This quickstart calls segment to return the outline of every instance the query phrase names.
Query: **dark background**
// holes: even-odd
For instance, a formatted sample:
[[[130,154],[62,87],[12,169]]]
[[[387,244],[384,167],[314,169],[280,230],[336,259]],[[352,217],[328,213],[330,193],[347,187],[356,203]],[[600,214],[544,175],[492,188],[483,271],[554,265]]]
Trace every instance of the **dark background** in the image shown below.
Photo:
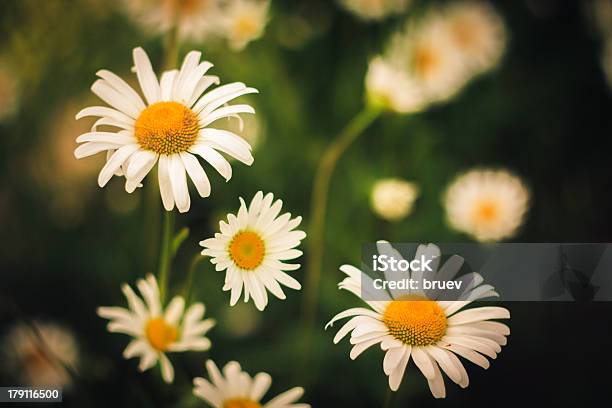
[[[80,375],[73,391],[66,391],[64,406],[204,406],[191,396],[191,377],[204,375],[203,361],[210,356],[220,365],[234,358],[251,374],[268,371],[274,380],[270,395],[300,384],[307,389],[303,400],[315,406],[381,406],[387,391],[387,379],[382,370],[382,352],[374,347],[352,362],[347,340],[333,346],[334,329],[324,333],[323,325],[339,311],[360,305],[358,298],[336,289],[340,263],[358,263],[361,244],[382,238],[392,241],[444,242],[468,240],[446,227],[439,195],[457,172],[480,165],[508,168],[520,175],[531,187],[532,207],[516,242],[608,242],[612,240],[610,157],[612,98],[599,61],[603,44],[582,2],[539,0],[494,3],[507,25],[510,41],[500,67],[470,83],[455,99],[413,116],[385,115],[360,138],[341,161],[332,183],[327,224],[326,254],[313,355],[298,355],[301,292],[288,291],[288,301],[272,301],[262,315],[251,304],[229,311],[229,295],[220,291],[224,277],[204,261],[197,270],[195,296],[220,323],[210,333],[213,346],[209,353],[186,353],[171,357],[177,372],[174,386],[163,386],[157,367],[141,375],[136,369],[137,362],[120,357],[128,337],[106,333],[104,321],[94,314],[99,305],[125,305],[119,289],[120,282],[132,283],[154,267],[157,252],[148,238],[143,197],[123,193],[121,180],[115,179],[103,190],[97,189],[95,170],[82,177],[70,165],[75,144],[65,143],[64,156],[54,154],[61,134],[76,112],[93,100],[87,93],[97,70],[104,67],[124,76],[129,72],[132,47],[143,45],[158,68],[163,50],[159,37],[145,36],[111,5],[101,1],[1,1],[0,5],[0,53],[16,67],[22,94],[18,113],[0,124],[0,220],[1,242],[0,335],[22,318],[56,321],[73,330],[81,349]],[[327,142],[363,105],[363,79],[369,57],[381,50],[388,35],[403,22],[404,15],[375,25],[359,22],[331,1],[273,1],[274,14],[264,37],[240,53],[231,53],[219,45],[185,44],[181,50],[202,49],[224,82],[240,80],[261,90],[253,99],[265,137],[255,151],[253,167],[234,164],[234,177],[228,185],[212,174],[212,198],[193,201],[190,213],[178,217],[178,224],[191,226],[191,235],[179,253],[173,269],[173,282],[180,282],[200,240],[213,235],[220,215],[238,208],[238,195],[249,199],[257,190],[271,191],[284,200],[284,209],[308,218],[311,182],[316,161]],[[447,379],[447,400],[434,400],[420,372],[410,363],[394,406],[531,406],[609,406],[612,333],[612,304],[603,303],[506,303],[512,314],[509,342],[487,371],[466,362],[471,385],[464,391]],[[369,209],[368,193],[377,177],[400,176],[418,182],[422,192],[413,214],[401,223],[389,224],[377,219]],[[293,17],[308,22],[313,30],[305,39],[291,38]],[[297,366],[305,357],[314,369],[311,381],[299,379]],[[252,321],[255,329],[246,334],[237,334],[245,319]],[[3,372],[0,383],[14,386],[14,373]],[[303,283],[304,267],[295,274]],[[71,139],[82,132],[76,124]],[[415,1],[416,9],[427,2]]]

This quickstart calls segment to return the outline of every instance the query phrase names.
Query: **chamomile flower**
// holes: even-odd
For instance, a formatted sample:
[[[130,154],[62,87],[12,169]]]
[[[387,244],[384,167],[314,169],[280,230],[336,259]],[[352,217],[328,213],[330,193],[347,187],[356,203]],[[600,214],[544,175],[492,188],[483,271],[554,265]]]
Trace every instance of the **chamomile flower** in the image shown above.
[[[242,198],[240,198],[241,205],[237,214],[228,214],[226,222],[220,221],[220,233],[216,233],[214,237],[199,242],[204,248],[202,255],[209,256],[217,271],[226,270],[224,291],[231,291],[230,306],[236,304],[244,288],[244,302],[252,298],[258,310],[263,310],[268,302],[267,290],[279,299],[285,299],[285,295],[279,283],[296,290],[302,289],[300,283],[284,271],[299,269],[300,265],[285,263],[302,255],[300,250],[295,249],[306,236],[305,232],[294,229],[301,223],[301,217],[291,218],[291,213],[285,213],[279,216],[282,206],[281,199],[275,201],[272,192],[265,195],[260,191],[254,197],[248,207]]]
[[[221,14],[221,0],[122,0],[124,8],[134,22],[148,32],[155,33],[164,33],[172,29],[176,29],[180,38],[192,40],[201,41],[216,34],[216,22]]]
[[[462,59],[467,66],[477,72],[489,69],[497,63],[501,56],[505,47],[506,37],[505,28],[502,20],[493,8],[485,2],[472,0],[454,3],[448,6],[445,12],[444,20],[450,39],[461,55]]]
[[[232,0],[224,7],[223,12],[220,16],[218,22],[221,31],[228,41],[230,48],[236,51],[242,50],[252,41],[262,36],[265,27],[269,18],[268,13],[270,4],[269,0]]]
[[[412,79],[416,82],[426,98],[433,102],[442,101],[451,97],[465,84],[469,77],[469,73],[461,60],[461,56],[451,40],[441,12],[437,9],[432,11],[417,21],[412,21],[406,26],[405,30],[396,35],[392,40],[389,51],[389,57],[400,69],[404,69]]]
[[[193,393],[214,408],[310,408],[309,404],[295,402],[305,393],[302,387],[295,387],[277,396],[263,405],[260,401],[271,385],[272,380],[269,374],[262,372],[252,377],[242,369],[239,363],[232,361],[226,364],[221,372],[212,360],[207,360],[206,365],[210,381],[200,377],[193,379],[194,386]]]
[[[402,69],[392,62],[381,56],[378,56],[370,61],[365,80],[365,85],[368,102],[372,105],[400,113],[409,113],[416,112],[424,108],[427,102],[426,98],[416,82]]]
[[[432,258],[432,272],[412,271],[407,278],[403,271],[401,276],[421,283],[425,279],[434,280],[459,279],[465,282],[464,290],[456,301],[439,300],[443,297],[439,290],[428,291],[407,289],[373,294],[367,292],[375,288],[372,278],[351,265],[344,265],[339,269],[349,276],[338,285],[342,289],[347,290],[366,301],[370,308],[356,307],[340,313],[329,322],[327,327],[341,319],[352,317],[337,333],[333,340],[336,344],[350,332],[350,342],[353,346],[349,358],[354,359],[371,346],[379,345],[384,352],[383,369],[388,378],[390,390],[396,391],[400,385],[410,358],[427,380],[433,397],[444,398],[446,394],[442,371],[454,382],[464,388],[469,384],[468,374],[457,355],[486,369],[490,365],[486,357],[495,359],[510,332],[507,326],[491,319],[507,319],[511,316],[507,309],[500,307],[480,307],[460,310],[475,300],[497,295],[492,286],[482,284],[483,278],[474,272],[455,278],[464,261],[459,257],[452,257],[438,270],[440,251],[434,244],[418,246],[415,259]],[[399,260],[403,257],[386,242],[378,242],[378,252]],[[397,280],[397,272],[387,271],[385,277],[387,281]]]
[[[76,115],[77,119],[89,116],[100,117],[93,126],[92,131],[78,136],[75,157],[81,158],[108,151],[108,160],[99,173],[98,183],[101,188],[115,175],[125,175],[127,192],[132,193],[156,164],[162,201],[165,209],[169,212],[176,206],[180,212],[187,212],[191,206],[186,174],[192,180],[200,197],[210,196],[210,182],[197,157],[203,158],[227,180],[231,178],[232,168],[220,151],[250,166],[253,161],[250,145],[236,134],[210,126],[221,118],[235,117],[241,113],[254,113],[253,107],[243,104],[226,106],[228,102],[242,95],[258,91],[241,83],[230,83],[205,93],[213,84],[219,84],[219,77],[206,75],[212,64],[206,61],[200,62],[201,52],[193,51],[186,55],[180,70],[164,71],[159,82],[153,71],[149,58],[142,48],[135,48],[133,54],[135,69],[145,100],[121,78],[107,70],[100,70],[97,74],[100,78],[92,85],[92,91],[110,106],[94,106],[83,109]],[[97,126],[113,126],[117,131],[98,131]]]
[[[512,237],[522,224],[528,208],[529,192],[521,180],[517,177],[504,170],[473,170],[457,177],[447,189],[444,198],[444,203],[448,223],[453,228],[473,236],[476,240],[485,242],[496,241]]]
[[[372,208],[377,215],[384,219],[391,221],[398,221],[409,215],[412,210],[414,202],[419,194],[419,188],[413,183],[397,178],[388,178],[377,181],[373,186],[370,198]]]
[[[69,387],[72,383],[71,371],[77,371],[79,364],[79,354],[77,342],[72,332],[64,327],[50,322],[35,322],[30,325],[21,322],[10,329],[3,342],[3,348],[5,356],[5,365],[11,372],[15,373],[21,385],[36,387]]]
[[[213,319],[202,320],[205,310],[204,304],[198,303],[193,304],[185,311],[185,303],[183,298],[179,296],[174,297],[164,309],[161,303],[157,281],[151,274],[136,283],[143,299],[136,295],[129,285],[123,285],[122,290],[127,299],[129,308],[113,307],[101,307],[96,311],[100,317],[110,320],[107,327],[109,331],[126,334],[134,338],[128,345],[123,353],[124,358],[140,357],[139,371],[146,371],[160,361],[162,376],[165,382],[172,383],[174,376],[174,369],[166,354],[170,352],[203,351],[210,349],[211,341],[204,336],[215,324]]]
[[[410,3],[410,0],[340,0],[340,4],[347,10],[363,20],[381,20],[393,14],[399,14],[405,11]]]

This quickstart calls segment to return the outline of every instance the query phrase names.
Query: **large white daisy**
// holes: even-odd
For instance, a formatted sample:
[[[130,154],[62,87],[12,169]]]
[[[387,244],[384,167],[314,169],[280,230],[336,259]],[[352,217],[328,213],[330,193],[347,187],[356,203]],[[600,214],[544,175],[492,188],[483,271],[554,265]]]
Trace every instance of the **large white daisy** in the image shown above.
[[[216,365],[212,360],[207,360],[206,365],[210,381],[200,377],[193,379],[194,386],[193,393],[214,408],[310,408],[309,404],[295,402],[303,395],[304,391],[302,387],[295,387],[277,396],[263,405],[260,401],[270,387],[272,380],[269,374],[261,372],[251,378],[249,374],[242,370],[240,364],[234,361],[227,363],[221,373]]]
[[[205,310],[204,304],[198,303],[193,304],[185,311],[185,303],[183,298],[179,296],[174,297],[164,310],[161,304],[158,285],[156,280],[151,274],[136,283],[143,299],[136,295],[129,285],[123,285],[122,290],[127,299],[129,308],[115,307],[100,307],[97,311],[98,315],[110,320],[107,327],[110,332],[122,333],[134,337],[123,352],[124,358],[140,357],[139,371],[149,370],[159,359],[161,366],[162,376],[165,382],[169,383],[173,381],[174,375],[173,367],[166,355],[167,352],[199,351],[209,350],[211,344],[210,340],[204,336],[216,323],[213,319],[202,320]]]
[[[529,198],[529,192],[520,178],[504,170],[478,169],[463,173],[455,179],[446,190],[444,199],[447,221],[452,228],[467,233],[479,241],[490,242],[512,237],[522,224],[528,208]]]
[[[465,289],[457,300],[439,300],[444,297],[442,291],[404,290],[391,290],[387,293],[371,293],[374,287],[372,278],[351,265],[344,265],[339,269],[348,275],[338,286],[364,299],[382,299],[365,301],[371,308],[360,307],[349,309],[335,316],[327,325],[348,317],[352,317],[337,333],[334,339],[336,344],[350,332],[352,348],[349,358],[354,359],[371,346],[379,344],[384,351],[383,370],[388,377],[390,390],[396,391],[399,387],[410,358],[427,379],[432,394],[437,398],[445,398],[445,385],[440,369],[454,382],[465,388],[469,382],[467,373],[458,355],[486,369],[490,365],[485,356],[494,359],[506,343],[506,337],[510,332],[508,326],[490,319],[506,319],[510,317],[509,311],[501,307],[480,307],[459,311],[474,300],[497,295],[492,286],[484,284],[482,276],[473,272],[454,279],[464,260],[456,256],[452,257],[438,270],[440,252],[437,246],[431,244],[418,246],[415,258],[433,259],[431,272],[400,272],[385,272],[386,281],[397,281],[404,277],[421,283],[424,279],[433,280],[463,280]],[[388,243],[378,242],[378,252],[399,260],[404,258]]]
[[[289,264],[282,261],[294,259],[302,255],[300,250],[295,249],[306,236],[305,232],[294,229],[301,223],[301,217],[291,218],[291,213],[285,213],[279,216],[283,202],[279,199],[275,201],[272,192],[264,196],[260,190],[254,197],[248,207],[240,197],[241,205],[237,214],[228,214],[227,221],[220,221],[220,233],[216,233],[214,237],[199,242],[204,248],[202,255],[209,256],[217,271],[226,270],[224,291],[231,290],[230,305],[236,305],[244,287],[244,297],[245,303],[252,297],[257,308],[262,311],[268,303],[267,290],[280,299],[285,299],[285,295],[279,283],[296,290],[302,289],[300,283],[284,271],[299,269],[300,264]]]
[[[104,152],[109,152],[108,160],[99,173],[98,184],[102,187],[116,174],[126,176],[126,191],[133,192],[157,162],[159,185],[164,208],[170,211],[176,206],[180,212],[189,211],[190,203],[186,173],[191,178],[200,196],[207,197],[210,193],[210,183],[197,157],[201,157],[211,165],[227,180],[231,179],[232,171],[231,164],[218,152],[223,152],[248,165],[253,162],[250,145],[234,133],[210,127],[216,121],[242,113],[254,113],[254,108],[245,104],[227,106],[228,102],[242,95],[258,92],[242,83],[229,83],[204,94],[211,85],[220,83],[218,77],[205,75],[212,65],[209,61],[200,62],[201,52],[193,51],[187,54],[180,69],[164,72],[159,82],[153,71],[149,58],[142,48],[135,48],[133,54],[135,69],[145,100],[121,78],[107,70],[100,70],[97,74],[100,78],[92,86],[92,91],[110,106],[96,106],[83,109],[77,114],[76,119],[88,116],[100,117],[89,132],[79,136],[76,141],[81,144],[75,151],[75,157],[81,158]],[[111,126],[117,131],[98,131],[99,126]]]

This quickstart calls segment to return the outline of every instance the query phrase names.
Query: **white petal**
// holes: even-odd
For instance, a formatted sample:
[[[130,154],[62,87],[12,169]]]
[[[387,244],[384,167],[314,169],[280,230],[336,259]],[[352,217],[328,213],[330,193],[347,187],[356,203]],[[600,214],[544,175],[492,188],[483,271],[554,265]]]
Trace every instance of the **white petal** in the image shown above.
[[[180,155],[184,166],[188,174],[196,188],[200,196],[204,198],[209,196],[211,189],[210,182],[204,170],[198,161],[196,157],[189,153],[185,152],[181,152]]]
[[[150,105],[159,101],[161,96],[160,86],[149,59],[145,51],[140,47],[133,49],[133,58],[137,76],[142,91],[149,105]]]
[[[160,155],[159,159],[158,172],[158,177],[160,192],[163,204],[166,211],[172,211],[174,207],[174,196],[171,182],[169,173],[168,164],[169,158],[165,155]]]

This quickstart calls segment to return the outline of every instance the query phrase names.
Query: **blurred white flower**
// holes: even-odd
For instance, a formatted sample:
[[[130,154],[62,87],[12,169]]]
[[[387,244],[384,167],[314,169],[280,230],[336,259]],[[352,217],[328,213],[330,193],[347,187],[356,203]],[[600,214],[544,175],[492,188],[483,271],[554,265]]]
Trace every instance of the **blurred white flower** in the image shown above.
[[[381,20],[393,14],[399,14],[405,11],[410,3],[410,0],[339,0],[340,4],[347,10],[363,20]]]
[[[227,38],[229,45],[232,50],[239,51],[243,49],[252,41],[262,36],[265,27],[269,19],[268,15],[270,3],[269,0],[230,0],[224,8],[219,18],[218,22],[222,35]]]
[[[460,53],[451,40],[445,22],[443,14],[438,9],[430,12],[419,20],[410,22],[404,31],[395,36],[392,40],[389,52],[390,58],[401,68],[407,71],[408,75],[416,82],[426,98],[433,102],[441,101],[452,97],[468,80],[469,74],[462,62]]]
[[[227,223],[222,220],[219,224],[221,233],[215,233],[215,237],[201,241],[200,245],[204,247],[202,255],[209,256],[217,271],[226,270],[224,291],[231,291],[230,305],[236,305],[244,287],[244,301],[247,302],[251,296],[258,310],[264,310],[268,302],[267,290],[279,299],[285,299],[286,297],[279,283],[296,290],[302,289],[300,283],[284,271],[299,269],[300,265],[284,263],[283,261],[294,259],[302,255],[300,250],[295,249],[306,236],[305,232],[294,229],[301,223],[301,217],[291,218],[291,213],[285,213],[279,216],[283,202],[279,199],[275,201],[272,193],[264,195],[260,190],[254,197],[248,207],[242,198],[240,198],[241,205],[237,214],[228,214]]]
[[[497,12],[487,3],[480,1],[473,0],[462,2],[452,3],[446,8],[444,20],[452,42],[459,52],[464,63],[475,72],[485,71],[496,65],[505,49],[506,36],[504,24]]]
[[[391,221],[399,221],[407,216],[412,212],[413,204],[419,194],[419,187],[414,183],[397,178],[388,178],[377,181],[374,185],[371,192],[370,201],[373,211],[382,218]]]
[[[216,22],[221,14],[220,4],[222,0],[121,0],[124,8],[135,23],[139,25],[146,31],[153,33],[164,33],[176,27],[179,38],[200,41],[217,34]]]
[[[310,408],[309,404],[295,402],[305,393],[302,387],[295,387],[277,396],[263,405],[260,401],[271,385],[272,379],[269,374],[262,372],[252,377],[241,368],[240,364],[234,361],[227,363],[221,372],[212,360],[207,360],[206,365],[210,381],[198,376],[193,380],[194,386],[193,393],[214,408]]]
[[[486,170],[473,170],[459,176],[453,181],[447,189],[444,198],[444,204],[448,223],[453,228],[473,236],[476,240],[485,242],[492,241],[497,241],[514,236],[517,230],[523,222],[528,207],[529,193],[522,181],[517,177],[504,170]]]
[[[204,351],[210,348],[212,342],[204,335],[216,324],[213,319],[202,320],[205,310],[203,303],[194,303],[185,311],[185,303],[183,298],[179,296],[174,297],[164,310],[161,304],[158,285],[156,280],[151,274],[136,283],[143,299],[136,295],[130,286],[124,283],[122,290],[127,299],[129,308],[113,307],[99,307],[97,312],[100,317],[110,320],[107,326],[109,332],[122,333],[134,337],[123,352],[124,358],[140,357],[139,371],[147,370],[160,361],[162,376],[165,382],[170,383],[174,380],[174,368],[165,353],[169,352]]]
[[[200,196],[205,197],[210,196],[210,182],[196,156],[201,157],[215,168],[227,181],[232,175],[231,165],[219,152],[225,153],[248,165],[253,162],[250,145],[234,133],[209,127],[213,123],[223,118],[234,117],[241,113],[254,113],[254,109],[247,104],[227,105],[234,98],[258,91],[239,82],[227,84],[205,93],[209,87],[220,82],[218,77],[204,74],[213,66],[209,61],[200,62],[201,52],[193,51],[187,54],[180,69],[167,71],[162,74],[159,83],[149,59],[143,48],[134,48],[133,53],[135,69],[146,103],[137,92],[118,76],[107,70],[100,70],[97,74],[100,78],[92,85],[92,91],[111,106],[96,106],[83,109],[76,115],[77,120],[90,115],[100,117],[92,127],[92,131],[81,135],[77,139],[77,143],[82,143],[75,151],[75,157],[81,158],[107,151],[107,162],[98,175],[98,183],[101,188],[115,175],[126,177],[125,189],[129,193],[133,192],[157,163],[160,193],[165,210],[170,211],[176,206],[180,212],[187,212],[191,206],[186,174],[192,180]],[[97,127],[103,125],[116,127],[116,132],[97,131]]]
[[[339,289],[344,289],[365,300],[370,308],[357,307],[346,310],[337,315],[327,324],[326,328],[341,319],[352,317],[337,333],[333,341],[337,343],[350,333],[350,342],[353,346],[349,356],[353,360],[370,347],[378,344],[384,352],[383,369],[388,378],[390,390],[398,390],[411,357],[416,366],[424,374],[434,398],[444,398],[446,394],[444,380],[440,369],[454,382],[463,388],[469,385],[468,375],[458,355],[486,369],[490,363],[484,356],[495,359],[510,332],[507,325],[490,320],[511,318],[509,311],[501,307],[478,307],[460,311],[468,304],[479,299],[498,295],[490,285],[482,284],[482,277],[474,272],[460,277],[470,283],[457,300],[448,301],[420,289],[393,290],[367,294],[376,287],[369,276],[351,265],[343,265],[339,269],[348,276],[339,285]],[[422,280],[450,280],[458,273],[462,263],[456,263],[450,260],[439,270],[440,250],[436,245],[419,245],[414,259],[420,259],[423,255],[432,260],[432,272],[425,273],[420,270],[405,278],[416,281],[419,288],[423,288]],[[404,259],[389,243],[381,241],[377,245],[379,254],[387,254],[398,260]],[[397,281],[398,277],[391,274],[396,272],[389,271],[384,273],[386,281]]]
[[[18,107],[19,97],[19,88],[17,76],[9,67],[9,65],[4,61],[0,60],[0,121],[11,117],[16,111]]]
[[[17,372],[21,385],[28,386],[67,387],[71,385],[71,375],[69,370],[77,370],[79,362],[79,355],[76,341],[72,333],[65,328],[53,323],[34,322],[32,326],[21,322],[10,329],[4,340],[4,347],[7,363],[7,368]]]
[[[370,61],[365,81],[366,93],[369,104],[400,113],[407,113],[416,112],[424,108],[427,102],[422,91],[414,80],[405,71],[383,57],[379,56]]]

